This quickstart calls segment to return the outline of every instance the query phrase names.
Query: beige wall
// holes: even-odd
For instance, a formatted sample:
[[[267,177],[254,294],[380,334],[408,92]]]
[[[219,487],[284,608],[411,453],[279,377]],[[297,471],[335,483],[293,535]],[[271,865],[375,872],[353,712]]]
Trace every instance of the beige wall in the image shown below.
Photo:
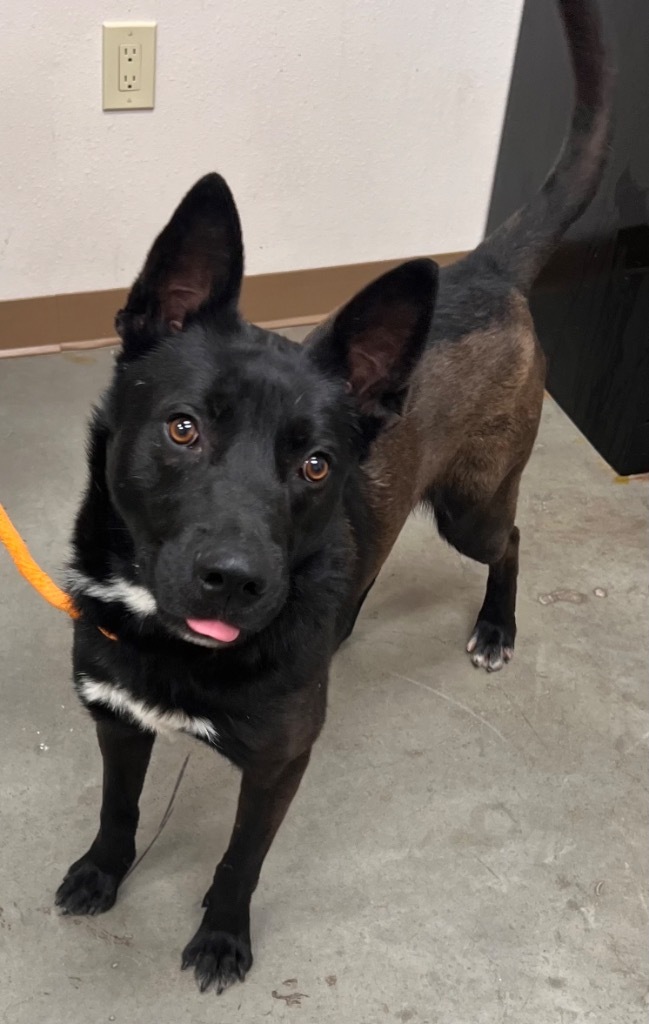
[[[119,287],[135,275],[147,244],[187,187],[207,169],[218,169],[228,178],[240,205],[246,235],[248,272],[257,273],[467,249],[480,238],[485,218],[523,0],[317,0],[142,0],[138,3],[3,0],[0,53],[0,299]],[[153,112],[103,113],[101,109],[101,20],[156,20],[158,24],[157,106]]]

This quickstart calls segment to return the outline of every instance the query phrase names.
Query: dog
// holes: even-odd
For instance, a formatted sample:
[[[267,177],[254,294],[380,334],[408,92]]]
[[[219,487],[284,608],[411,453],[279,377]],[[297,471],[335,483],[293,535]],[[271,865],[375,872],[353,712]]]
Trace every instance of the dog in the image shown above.
[[[407,262],[369,284],[299,345],[244,321],[237,310],[244,265],[241,229],[233,198],[223,178],[211,173],[193,186],[155,242],[116,322],[122,342],[111,383],[93,417],[88,450],[89,479],[75,525],[68,589],[80,612],[73,643],[73,682],[96,724],[104,775],[99,831],[87,852],[70,867],[55,897],[63,914],[94,914],[109,910],[135,855],[138,804],[156,733],[175,729],[192,734],[234,763],[243,773],[233,835],[204,899],[205,916],[182,956],[182,968],[193,967],[200,989],[221,992],[251,969],[250,904],[265,857],[299,785],[325,718],[329,666],[411,510],[423,504],[433,511],[440,534],[461,553],[488,566],[486,594],[467,648],[475,664],[495,672],[513,656],[519,533],[514,521],[519,482],[536,436],[543,398],[544,364],[526,301],[533,279],[569,225],[582,213],[598,187],[608,148],[612,88],[597,11],[591,0],[558,0],[574,71],[577,97],[570,129],[557,164],[537,195],[465,258],[441,271],[427,258]]]

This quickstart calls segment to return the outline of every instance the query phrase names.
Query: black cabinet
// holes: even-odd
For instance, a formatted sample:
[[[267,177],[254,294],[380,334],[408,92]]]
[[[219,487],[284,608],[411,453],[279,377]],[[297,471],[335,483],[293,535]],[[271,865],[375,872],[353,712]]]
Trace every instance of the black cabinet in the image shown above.
[[[645,0],[601,0],[617,72],[615,127],[610,161],[599,193],[581,220],[575,224],[533,288],[531,306],[538,335],[548,359],[548,390],[577,426],[619,474],[649,472],[649,2]],[[572,106],[572,81],[558,16],[549,0],[526,0],[488,218],[488,232],[531,196],[544,178],[558,152]]]

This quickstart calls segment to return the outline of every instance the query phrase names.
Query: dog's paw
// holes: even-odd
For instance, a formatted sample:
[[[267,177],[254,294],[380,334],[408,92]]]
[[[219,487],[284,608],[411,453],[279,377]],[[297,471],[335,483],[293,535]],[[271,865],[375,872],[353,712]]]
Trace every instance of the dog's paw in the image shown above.
[[[197,983],[202,993],[213,987],[218,995],[236,981],[243,981],[253,961],[249,938],[245,935],[234,935],[227,932],[201,926],[182,954],[182,969],[185,970],[193,966]]]
[[[493,624],[485,620],[479,620],[467,644],[467,650],[475,667],[481,667],[490,672],[498,671],[508,662],[512,659],[514,652],[514,638],[513,633],[498,625]]]
[[[82,859],[71,866],[56,893],[55,902],[64,915],[95,915],[109,910],[115,903],[119,881],[117,877],[101,870],[89,860]]]

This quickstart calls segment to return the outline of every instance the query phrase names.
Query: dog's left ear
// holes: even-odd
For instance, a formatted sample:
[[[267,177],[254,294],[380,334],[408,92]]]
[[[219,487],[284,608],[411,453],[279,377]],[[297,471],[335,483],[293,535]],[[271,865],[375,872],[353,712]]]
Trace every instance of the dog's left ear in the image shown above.
[[[125,308],[116,315],[116,327],[123,340],[123,359],[134,358],[148,350],[162,332],[182,330],[190,316],[202,308],[221,310],[237,307],[243,273],[243,248],[240,223],[233,197],[224,179],[215,172],[199,180],[179,204],[171,219],[154,242],[143,267],[130,292]]]
[[[438,268],[434,260],[418,259],[403,264],[374,281],[360,292],[327,323],[315,329],[305,342],[311,356],[328,375],[343,377],[357,401],[361,414],[374,420],[385,421],[392,413],[399,413],[412,372],[420,357],[431,325],[437,292]]]

